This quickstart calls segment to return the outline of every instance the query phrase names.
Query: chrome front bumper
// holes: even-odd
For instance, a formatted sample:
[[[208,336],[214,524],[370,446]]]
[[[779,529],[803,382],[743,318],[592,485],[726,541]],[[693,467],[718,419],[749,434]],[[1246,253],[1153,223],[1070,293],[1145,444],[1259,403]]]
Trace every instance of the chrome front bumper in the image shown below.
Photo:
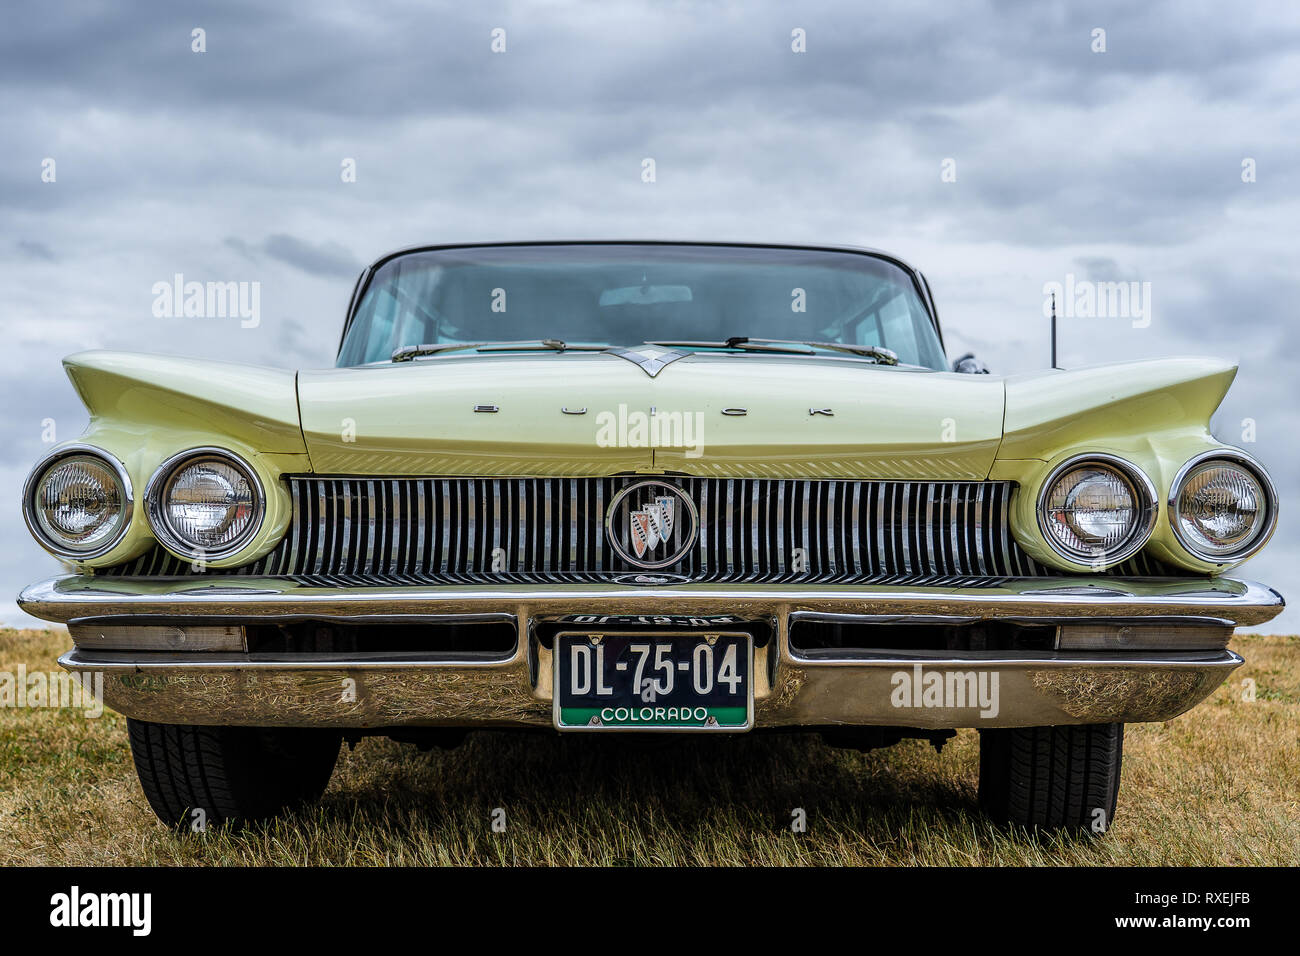
[[[1211,626],[1226,635],[1231,626],[1261,624],[1282,611],[1283,599],[1268,587],[1224,579],[1015,579],[984,587],[682,585],[678,586],[380,587],[319,588],[272,578],[143,579],[65,576],[34,585],[20,594],[19,605],[35,616],[71,625],[80,645],[59,660],[69,671],[102,672],[105,704],[128,716],[157,722],[371,728],[408,726],[541,727],[552,725],[551,656],[535,627],[567,615],[724,615],[771,623],[773,639],[754,651],[756,727],[871,725],[929,728],[1030,726],[1168,720],[1202,701],[1243,660],[1223,647],[1198,650],[1021,651],[796,653],[789,643],[789,622],[795,611],[847,615],[869,622],[920,617],[948,621],[997,620],[1080,628],[1107,624],[1136,637],[1172,626]],[[146,634],[184,627],[319,620],[354,624],[494,615],[515,617],[520,637],[512,654],[495,659],[435,659],[419,654],[281,655],[200,650],[105,649],[84,638],[103,628]],[[997,686],[996,707],[957,706],[958,697],[923,706],[897,706],[896,687],[936,673],[951,686]]]

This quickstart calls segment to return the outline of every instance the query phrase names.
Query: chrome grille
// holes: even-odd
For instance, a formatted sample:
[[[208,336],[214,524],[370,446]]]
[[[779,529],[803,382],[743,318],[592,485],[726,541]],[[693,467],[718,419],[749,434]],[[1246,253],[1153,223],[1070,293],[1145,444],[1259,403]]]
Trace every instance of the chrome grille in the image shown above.
[[[260,560],[225,573],[291,576],[335,583],[427,583],[598,582],[639,571],[619,558],[605,538],[605,506],[621,488],[645,476],[603,478],[482,478],[360,479],[303,477],[288,479],[295,516],[282,544]],[[714,582],[922,582],[940,584],[978,584],[992,579],[1056,574],[1030,557],[1014,541],[1007,526],[1011,482],[925,482],[664,477],[690,495],[699,508],[700,530],[696,544],[678,564],[655,572]],[[157,548],[110,573],[142,575],[182,575],[196,572]],[[1166,570],[1138,559],[1119,570],[1132,574],[1167,574]]]

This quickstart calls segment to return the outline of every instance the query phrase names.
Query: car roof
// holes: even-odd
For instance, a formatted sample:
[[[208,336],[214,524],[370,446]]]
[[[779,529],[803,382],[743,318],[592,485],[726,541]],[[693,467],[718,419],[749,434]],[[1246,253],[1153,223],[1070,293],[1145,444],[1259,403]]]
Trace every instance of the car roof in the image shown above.
[[[648,239],[546,239],[541,240],[478,241],[414,245],[397,249],[379,257],[370,264],[369,269],[375,269],[393,258],[415,253],[463,248],[580,245],[642,245],[768,248],[855,253],[885,259],[912,273],[918,273],[917,269],[896,255],[873,247],[835,244],[817,244],[790,242],[761,242],[740,240]]]

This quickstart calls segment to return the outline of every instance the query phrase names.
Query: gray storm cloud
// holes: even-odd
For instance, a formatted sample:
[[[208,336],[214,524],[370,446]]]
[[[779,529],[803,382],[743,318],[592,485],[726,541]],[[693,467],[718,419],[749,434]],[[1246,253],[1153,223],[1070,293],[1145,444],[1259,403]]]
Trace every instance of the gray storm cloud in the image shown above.
[[[0,316],[6,345],[0,352],[0,519],[0,620],[22,621],[11,599],[23,584],[58,569],[22,528],[17,492],[52,423],[59,441],[77,435],[86,419],[58,364],[63,355],[87,347],[138,349],[285,366],[330,364],[351,283],[362,263],[399,246],[466,239],[583,237],[744,238],[866,244],[896,251],[925,270],[935,288],[951,354],[973,349],[997,372],[1024,371],[1047,364],[1042,286],[1065,277],[1151,282],[1153,315],[1145,329],[1122,320],[1065,320],[1060,333],[1064,365],[1187,353],[1238,357],[1243,370],[1213,425],[1220,439],[1240,444],[1247,418],[1256,424],[1250,451],[1269,464],[1283,495],[1283,522],[1271,546],[1243,572],[1297,595],[1300,539],[1291,516],[1300,511],[1300,393],[1293,367],[1300,340],[1296,223],[1300,209],[1300,10],[1294,3],[1096,3],[1023,2],[909,3],[316,3],[307,18],[275,4],[11,4],[0,40],[0,101],[6,142],[0,164]],[[155,318],[150,289],[180,272],[188,279],[260,282],[262,322]],[[656,159],[657,182],[640,182],[643,158]],[[490,32],[506,30],[506,53],[491,53]],[[806,31],[807,53],[791,52],[792,29]],[[205,30],[206,53],[191,52],[193,29]],[[1270,628],[1300,630],[1294,610]],[[1106,53],[1091,51],[1096,28],[1106,30]],[[953,160],[957,180],[941,181],[943,161]],[[1252,160],[1256,181],[1242,182],[1244,160]]]

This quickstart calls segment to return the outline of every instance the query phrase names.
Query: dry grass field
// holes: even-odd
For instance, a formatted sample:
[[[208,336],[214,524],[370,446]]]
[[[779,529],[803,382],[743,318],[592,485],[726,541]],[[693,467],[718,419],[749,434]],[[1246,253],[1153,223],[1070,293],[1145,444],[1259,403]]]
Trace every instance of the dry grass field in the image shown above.
[[[176,835],[156,822],[135,780],[123,719],[110,713],[93,720],[71,711],[0,709],[0,864],[615,865],[1211,865],[1300,863],[1300,638],[1246,635],[1232,644],[1249,662],[1206,702],[1174,722],[1129,726],[1119,810],[1112,830],[1102,838],[1042,838],[997,830],[976,812],[977,735],[964,730],[939,753],[916,740],[865,755],[828,748],[814,735],[684,739],[661,749],[629,748],[615,738],[476,733],[457,751],[425,753],[381,739],[367,739],[343,754],[322,804],[242,832]],[[2,630],[0,634],[0,671],[50,669],[69,640],[64,632]],[[789,827],[794,807],[807,811],[807,832],[795,835]],[[1242,679],[1256,680],[1256,700],[1242,700]],[[494,808],[505,810],[505,833],[491,828]]]

